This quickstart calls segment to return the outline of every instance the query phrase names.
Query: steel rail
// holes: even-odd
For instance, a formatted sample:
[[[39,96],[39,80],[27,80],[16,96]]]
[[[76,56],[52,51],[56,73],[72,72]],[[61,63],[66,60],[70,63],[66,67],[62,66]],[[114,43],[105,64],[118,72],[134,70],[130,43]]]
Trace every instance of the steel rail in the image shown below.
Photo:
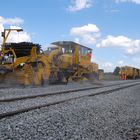
[[[8,98],[0,99],[0,103],[5,102],[12,102],[16,101],[21,100],[31,99],[39,97],[45,97],[49,96],[60,95],[66,93],[66,94],[69,93],[81,91],[85,91],[88,90],[101,88],[106,87],[115,86],[122,85],[122,83],[117,83],[117,84],[106,85],[102,86],[98,86],[94,87],[96,86],[91,86],[83,88],[75,89],[64,90],[51,92],[45,93],[43,94],[31,95],[16,97]],[[126,83],[123,83],[124,84],[134,83],[134,80],[133,82],[131,81],[130,81]]]
[[[104,94],[108,94],[119,90],[124,89],[135,86],[140,84],[140,82],[137,82],[135,83],[123,86],[122,85],[113,89],[108,89],[100,92],[88,94],[89,95],[83,95],[78,97],[70,98],[58,101],[53,102],[51,103],[47,103],[40,105],[38,105],[34,106],[21,109],[15,110],[16,111],[11,111],[3,113],[0,113],[0,119],[1,119],[12,116],[23,113],[37,109],[39,109],[43,107],[47,107],[58,104],[62,103],[76,99],[79,99],[84,97],[88,97]]]

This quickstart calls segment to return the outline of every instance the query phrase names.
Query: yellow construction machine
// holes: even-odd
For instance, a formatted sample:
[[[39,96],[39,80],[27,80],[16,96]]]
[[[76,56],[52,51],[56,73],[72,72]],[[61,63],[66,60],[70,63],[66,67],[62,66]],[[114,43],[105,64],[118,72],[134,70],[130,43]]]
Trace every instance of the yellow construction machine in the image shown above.
[[[37,86],[44,85],[47,83],[51,84],[62,83],[66,83],[70,80],[75,80],[75,81],[79,80],[88,79],[98,79],[98,66],[96,63],[92,63],[91,61],[92,49],[89,48],[76,43],[71,41],[62,41],[51,43],[54,45],[50,47],[49,47],[47,51],[42,51],[40,45],[29,42],[11,43],[7,43],[8,35],[9,37],[10,32],[15,31],[19,32],[23,30],[21,29],[5,29],[2,33],[3,41],[0,53],[0,84],[7,85],[7,86],[20,85],[28,86],[29,85]]]
[[[44,84],[45,81],[48,81],[48,78],[50,74],[50,62],[46,60],[48,60],[48,56],[41,52],[41,49],[39,44],[35,44],[27,42],[15,43],[6,43],[7,40],[10,33],[10,32],[15,31],[20,32],[18,31],[22,31],[22,29],[5,29],[4,32],[2,32],[3,41],[0,53],[0,83],[4,85],[18,85],[16,84],[25,85],[40,85]]]
[[[98,79],[98,64],[94,63],[91,62],[92,49],[91,49],[87,47],[71,41],[60,41],[56,42],[51,43],[56,46],[54,48],[54,46],[48,49],[52,50],[50,49],[54,50],[54,49],[58,51],[57,56],[56,54],[54,58],[53,56],[53,61],[52,61],[56,68],[58,68],[57,75],[55,72],[57,71],[51,71],[50,76],[50,83],[52,83],[57,80],[53,80],[57,78],[58,82],[68,82],[68,80],[75,80],[75,81],[79,80],[88,79],[93,80]]]
[[[129,66],[124,66],[120,67],[120,72],[119,70],[120,78],[120,79],[124,80],[131,79],[136,79],[140,78],[140,69]]]

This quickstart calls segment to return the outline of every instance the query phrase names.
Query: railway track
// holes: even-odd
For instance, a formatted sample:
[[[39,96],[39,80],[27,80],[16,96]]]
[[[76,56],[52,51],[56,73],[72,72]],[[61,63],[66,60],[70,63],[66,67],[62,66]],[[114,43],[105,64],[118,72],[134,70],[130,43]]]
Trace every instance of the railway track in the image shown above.
[[[0,115],[0,119],[16,115],[22,113],[37,109],[39,109],[43,107],[47,107],[65,102],[76,99],[79,99],[85,97],[94,96],[104,94],[108,94],[113,92],[119,90],[127,88],[138,85],[140,84],[140,81],[135,81],[137,82],[132,81],[134,82],[129,82],[124,84],[120,83],[121,84],[116,84],[103,86],[91,87],[82,88],[78,89],[66,90],[53,93],[49,93],[38,95],[22,97],[19,98],[19,97],[0,100],[0,111],[1,109]]]
[[[115,86],[122,85],[122,83],[117,83],[113,84],[105,85],[101,84],[96,86],[87,86],[89,87],[75,89],[74,87],[74,89],[64,90],[58,91],[48,92],[41,94],[41,93],[33,95],[29,95],[17,96],[11,98],[7,97],[2,98],[1,96],[0,100],[0,103],[5,102],[11,102],[21,100],[31,99],[39,97],[44,97],[48,96],[57,95],[63,94],[65,93],[66,94],[74,92],[83,91],[94,89],[96,89],[106,87]],[[128,83],[132,83],[134,82],[131,81],[127,82],[128,85]]]

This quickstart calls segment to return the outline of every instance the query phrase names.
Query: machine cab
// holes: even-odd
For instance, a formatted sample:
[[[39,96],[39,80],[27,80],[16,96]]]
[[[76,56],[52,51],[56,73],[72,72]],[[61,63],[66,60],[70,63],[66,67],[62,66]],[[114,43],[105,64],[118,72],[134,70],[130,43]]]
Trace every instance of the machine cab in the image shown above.
[[[92,49],[89,48],[84,46],[80,46],[80,57],[82,61],[83,59],[89,61],[91,61],[92,53]]]
[[[53,42],[52,44],[57,46],[61,48],[61,55],[59,55],[59,59],[62,63],[60,64],[64,66],[61,67],[65,67],[65,68],[74,64],[77,63],[78,65],[78,61],[76,62],[75,51],[75,47],[73,42],[65,41],[59,41],[57,42]]]
[[[63,55],[65,55],[65,58],[63,59],[67,59],[68,57],[69,61],[72,59],[72,64],[83,64],[81,65],[88,63],[92,62],[91,61],[92,51],[93,50],[87,47],[71,41],[57,41],[59,42],[54,42],[51,44],[55,45],[63,47],[62,48]]]

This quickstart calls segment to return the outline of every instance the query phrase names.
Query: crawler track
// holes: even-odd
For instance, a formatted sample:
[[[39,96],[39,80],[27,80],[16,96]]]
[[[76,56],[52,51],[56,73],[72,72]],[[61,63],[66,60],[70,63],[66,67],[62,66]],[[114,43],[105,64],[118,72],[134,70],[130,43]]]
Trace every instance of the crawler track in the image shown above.
[[[135,81],[123,84],[119,84],[101,87],[91,87],[80,89],[72,90],[57,92],[53,94],[45,94],[34,96],[23,97],[18,99],[17,97],[15,100],[15,98],[7,100],[7,102],[3,100],[4,101],[1,100],[1,103],[4,102],[7,106],[8,105],[10,100],[10,104],[12,102],[16,103],[15,102],[22,100],[23,103],[23,100],[29,100],[30,103],[30,99],[35,100],[34,102],[36,102],[39,98],[37,97],[41,97],[42,98],[50,96],[50,97],[55,98],[57,96],[63,96],[63,98],[61,98],[58,100],[52,100],[51,102],[43,103],[36,105],[31,105],[27,107],[23,107],[13,110],[9,110],[2,113],[0,113],[0,119],[16,115],[22,113],[37,109],[39,109],[43,107],[49,107],[49,106],[58,104],[72,100],[77,99],[84,98],[82,97],[94,96],[104,94],[108,94],[113,92],[119,90],[127,88],[138,85],[140,84],[140,81],[134,82]],[[81,91],[87,91],[90,93],[83,94],[85,93]],[[94,92],[94,94],[92,89],[96,89],[97,91]],[[67,96],[70,94],[72,95],[71,97]],[[97,90],[100,89],[100,91]],[[10,107],[12,107],[11,104]],[[70,93],[68,94],[65,93]]]

